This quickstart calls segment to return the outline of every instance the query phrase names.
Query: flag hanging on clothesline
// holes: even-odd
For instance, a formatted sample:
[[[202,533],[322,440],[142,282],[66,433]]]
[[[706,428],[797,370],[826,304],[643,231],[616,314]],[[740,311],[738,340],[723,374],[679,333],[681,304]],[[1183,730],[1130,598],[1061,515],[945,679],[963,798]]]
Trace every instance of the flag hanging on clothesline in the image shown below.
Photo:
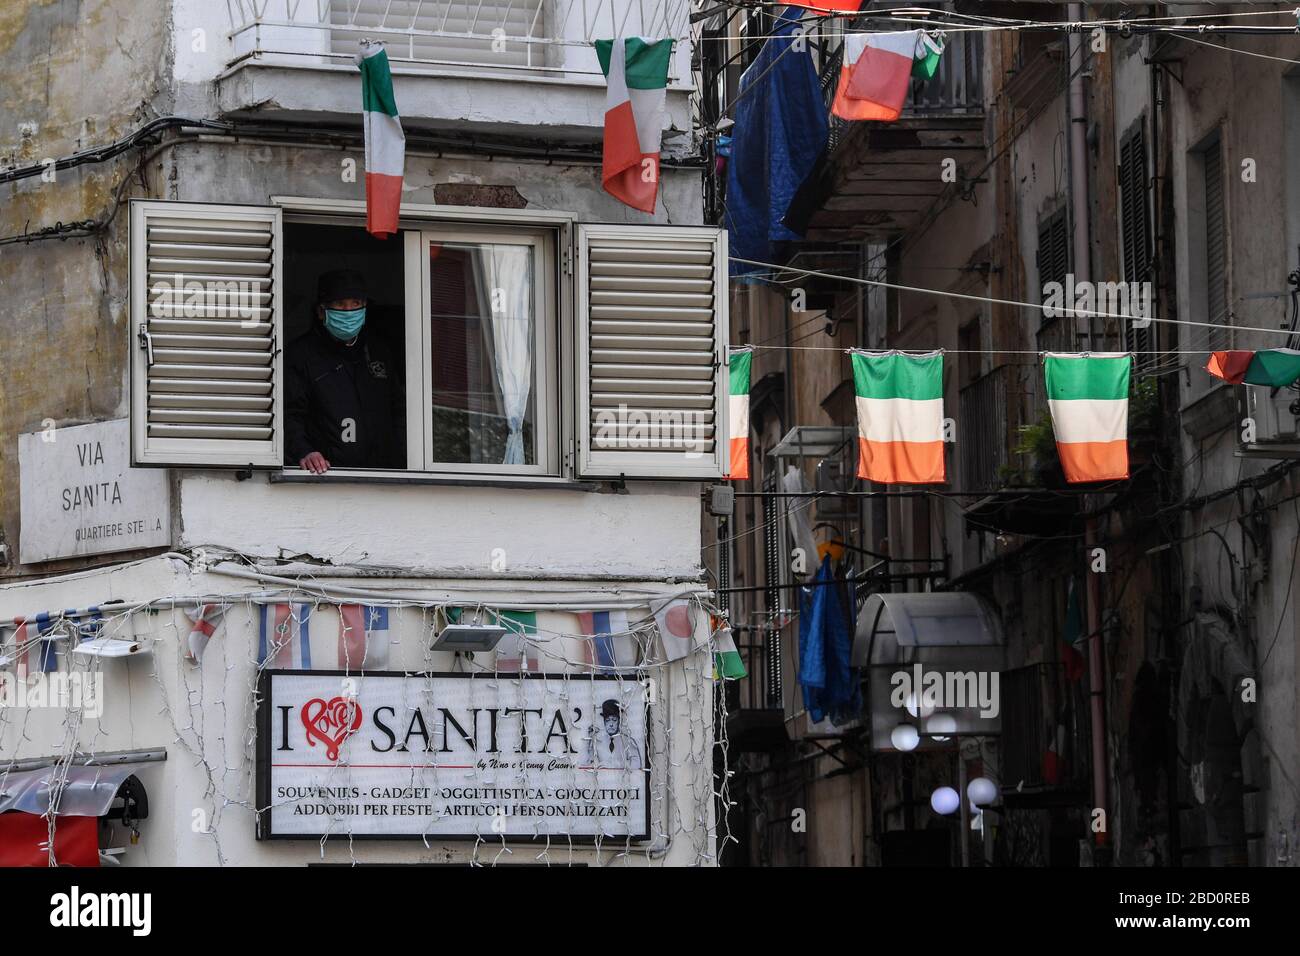
[[[1048,401],[1059,457],[1067,481],[1073,483],[1129,478],[1127,441],[1129,394],[1132,357],[1125,353],[1047,353],[1044,357],[1044,370]]]
[[[849,33],[844,36],[842,64],[831,113],[846,120],[894,121],[900,117],[913,77],[931,79],[937,71],[944,47],[942,36],[929,34],[921,30],[881,33]]]
[[[654,616],[666,661],[676,661],[687,657],[693,649],[694,639],[694,621],[689,600],[675,599],[667,602],[654,611]]]
[[[1279,388],[1294,384],[1300,377],[1300,350],[1284,348],[1257,351],[1243,350],[1216,351],[1211,353],[1206,369],[1210,374],[1233,384],[1247,384]]]
[[[187,639],[186,659],[188,663],[201,664],[204,652],[209,641],[214,635],[216,630],[220,625],[227,608],[219,604],[199,604],[184,612],[192,623]]]
[[[57,649],[54,641],[45,639],[44,635],[53,629],[49,612],[43,612],[30,618],[16,618],[14,622],[12,648],[4,653],[2,660],[5,667],[12,666],[16,680],[26,680],[32,671],[47,673],[57,669]]]
[[[882,483],[941,483],[945,481],[945,463],[943,433],[943,355],[939,352],[912,354],[895,351],[877,353],[853,350],[851,356],[856,398],[859,436],[859,456],[858,477]]]
[[[339,618],[339,631],[337,645],[337,665],[340,670],[384,670],[388,665],[388,649],[389,607],[354,604],[346,604],[338,606]]]
[[[536,643],[538,624],[536,611],[526,610],[503,610],[498,613],[498,623],[506,628],[506,633],[498,642],[495,649],[495,671],[500,672],[535,672],[539,670],[539,657]]]
[[[603,668],[634,668],[642,663],[641,647],[637,635],[630,633],[628,613],[624,610],[578,612],[578,617],[581,633],[590,636],[590,640],[585,641],[585,662]]]
[[[742,679],[747,676],[745,665],[736,645],[730,628],[719,620],[714,620],[714,680],[733,680]]]
[[[310,605],[278,603],[260,606],[259,650],[258,655],[259,666],[283,669],[308,669],[312,668],[309,626],[312,609]]]
[[[863,0],[788,0],[788,5],[809,10],[819,15],[831,15],[858,12]]]
[[[628,206],[651,214],[655,211],[660,171],[660,150],[668,75],[673,43],[672,39],[654,40],[635,37],[627,39],[597,40],[594,44],[607,85],[602,172],[602,185],[607,192]]]
[[[397,232],[404,170],[405,139],[394,97],[391,72],[386,52],[380,43],[362,39],[360,52],[354,57],[361,71],[365,152],[365,183],[367,214],[366,231],[379,238],[385,238]]]
[[[750,478],[749,462],[750,442],[749,436],[750,414],[749,399],[753,350],[747,348],[731,350],[728,363],[730,393],[729,404],[729,434],[730,442],[728,479],[734,481]]]

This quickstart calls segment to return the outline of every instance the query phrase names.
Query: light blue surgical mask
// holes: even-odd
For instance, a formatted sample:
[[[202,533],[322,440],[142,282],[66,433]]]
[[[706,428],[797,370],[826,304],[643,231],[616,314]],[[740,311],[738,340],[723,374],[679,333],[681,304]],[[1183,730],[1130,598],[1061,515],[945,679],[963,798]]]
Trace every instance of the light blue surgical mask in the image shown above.
[[[346,310],[325,309],[325,318],[324,323],[327,330],[337,340],[346,342],[354,338],[364,325],[366,309],[364,306],[358,309]]]

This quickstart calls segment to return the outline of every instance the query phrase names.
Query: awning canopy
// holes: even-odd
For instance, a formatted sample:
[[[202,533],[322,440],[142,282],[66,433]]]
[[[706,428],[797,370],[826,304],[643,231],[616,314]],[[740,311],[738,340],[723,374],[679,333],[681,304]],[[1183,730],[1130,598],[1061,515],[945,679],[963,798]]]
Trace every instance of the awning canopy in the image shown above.
[[[872,664],[904,663],[906,649],[974,647],[995,647],[1005,643],[1000,623],[995,613],[981,598],[968,592],[940,592],[936,593],[879,593],[871,595],[858,615],[853,650],[853,666],[862,667]]]
[[[66,774],[61,768],[49,767],[0,775],[0,812],[17,811],[42,816],[54,805],[58,816],[100,817],[107,813],[121,785],[127,778],[143,769],[140,764],[121,764],[110,766],[74,766],[66,769]]]
[[[968,592],[940,592],[932,593],[879,593],[870,595],[858,615],[852,654],[852,665],[865,671],[873,750],[896,751],[892,734],[902,723],[915,728],[921,749],[950,745],[955,736],[987,736],[1000,734],[1000,675],[1003,665],[1005,638],[997,613],[983,598]]]

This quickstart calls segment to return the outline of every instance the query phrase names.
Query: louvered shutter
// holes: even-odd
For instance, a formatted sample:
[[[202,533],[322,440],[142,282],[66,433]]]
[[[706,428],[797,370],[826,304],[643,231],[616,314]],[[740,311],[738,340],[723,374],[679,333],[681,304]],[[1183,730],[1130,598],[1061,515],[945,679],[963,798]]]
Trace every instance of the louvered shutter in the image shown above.
[[[1216,141],[1204,154],[1206,245],[1206,321],[1216,324],[1208,333],[1208,350],[1224,349],[1230,347],[1229,320],[1227,304],[1226,239],[1226,226],[1223,187],[1222,145]]]
[[[715,227],[680,227],[579,225],[577,231],[576,310],[577,316],[579,472],[591,477],[720,478],[727,449],[725,346],[727,339],[727,251],[725,233]]]
[[[1148,186],[1145,139],[1142,128],[1138,127],[1124,139],[1121,145],[1118,178],[1120,198],[1120,222],[1124,277],[1126,283],[1142,283],[1150,280],[1151,257],[1150,238],[1152,230],[1147,196]],[[1151,360],[1152,330],[1150,326],[1137,327],[1130,323],[1126,325],[1126,349],[1136,353],[1139,364],[1149,364]]]
[[[133,461],[138,464],[275,467],[282,464],[282,387],[279,356],[281,339],[281,218],[279,208],[135,200],[131,209],[131,318]]]

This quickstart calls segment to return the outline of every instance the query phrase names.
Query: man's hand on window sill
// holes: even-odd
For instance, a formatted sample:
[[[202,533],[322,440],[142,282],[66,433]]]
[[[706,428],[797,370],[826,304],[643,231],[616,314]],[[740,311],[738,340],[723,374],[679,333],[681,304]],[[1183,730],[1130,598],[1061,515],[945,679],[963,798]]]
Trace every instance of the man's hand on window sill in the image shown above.
[[[330,468],[330,464],[324,456],[318,452],[312,451],[300,460],[299,467],[314,474],[321,475],[326,473]]]

